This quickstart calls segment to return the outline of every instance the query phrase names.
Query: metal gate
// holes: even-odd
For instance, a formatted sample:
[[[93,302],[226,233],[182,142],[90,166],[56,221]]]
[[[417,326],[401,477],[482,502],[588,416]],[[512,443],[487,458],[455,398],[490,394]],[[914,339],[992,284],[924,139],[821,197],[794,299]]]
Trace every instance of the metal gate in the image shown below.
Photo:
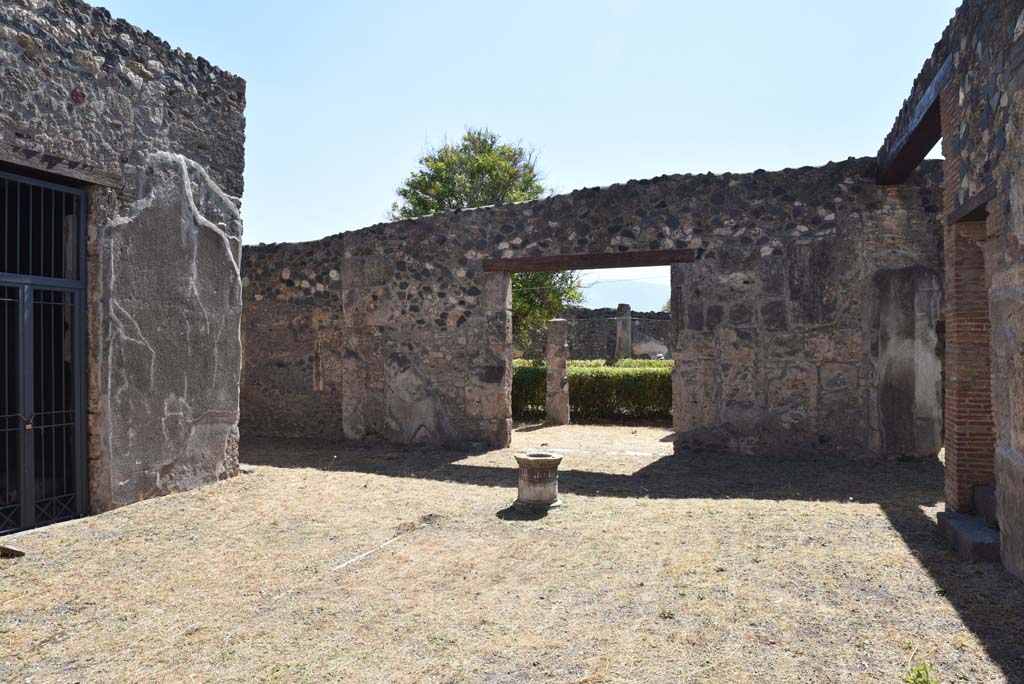
[[[3,353],[0,384],[0,534],[77,517],[87,512],[86,447],[84,411],[86,375],[84,314],[85,308],[85,196],[81,190],[0,172],[0,347]]]

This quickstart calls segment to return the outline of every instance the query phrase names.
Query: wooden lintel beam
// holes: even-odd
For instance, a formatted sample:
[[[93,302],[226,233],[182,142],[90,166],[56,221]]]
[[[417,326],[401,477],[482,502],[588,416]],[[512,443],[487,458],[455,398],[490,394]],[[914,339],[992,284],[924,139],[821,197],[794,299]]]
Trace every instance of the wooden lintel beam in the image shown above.
[[[877,181],[879,185],[892,185],[904,183],[941,138],[941,118],[940,95],[952,72],[952,55],[949,55],[919,100],[909,121],[896,139],[880,155],[878,160]]]
[[[70,179],[84,183],[102,186],[120,190],[124,189],[124,179],[119,175],[83,162],[69,160],[18,144],[0,141],[0,163],[4,163],[17,167],[65,179]]]
[[[701,250],[691,249],[671,249],[667,250],[631,251],[606,253],[542,256],[484,260],[483,267],[484,272],[549,272],[565,270],[604,269],[626,267],[657,266],[692,262],[699,258]]]
[[[984,221],[988,217],[987,204],[996,197],[997,193],[995,186],[989,185],[988,187],[972,196],[957,209],[949,214],[947,221],[948,225],[966,222]]]

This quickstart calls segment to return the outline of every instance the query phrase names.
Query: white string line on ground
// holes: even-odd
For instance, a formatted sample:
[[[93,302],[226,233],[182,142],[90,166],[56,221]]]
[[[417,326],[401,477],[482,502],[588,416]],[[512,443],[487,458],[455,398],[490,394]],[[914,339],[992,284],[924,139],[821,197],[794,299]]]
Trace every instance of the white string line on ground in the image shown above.
[[[339,571],[347,566],[371,555],[393,543],[410,532],[404,532],[384,542],[377,547],[359,554],[345,561],[332,569],[332,571]]]
[[[383,549],[411,533],[426,527],[430,523],[424,522],[415,527],[399,534],[389,539],[378,546],[355,556],[332,568],[332,572],[339,571],[347,566],[365,558]]]

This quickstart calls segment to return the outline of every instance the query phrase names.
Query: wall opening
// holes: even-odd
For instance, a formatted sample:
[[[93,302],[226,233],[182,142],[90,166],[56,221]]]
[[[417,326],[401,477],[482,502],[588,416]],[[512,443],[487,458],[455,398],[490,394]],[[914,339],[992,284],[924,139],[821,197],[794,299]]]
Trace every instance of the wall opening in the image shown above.
[[[680,263],[692,262],[700,257],[699,251],[692,249],[667,249],[663,250],[593,254],[559,255],[485,260],[483,271],[491,273],[546,272],[566,270],[607,269],[634,267],[669,266]],[[539,403],[539,387],[544,379],[545,400],[549,385],[543,371],[534,367],[525,372],[519,371],[521,376],[530,374],[534,376],[533,388],[536,396],[532,400],[533,405]],[[526,383],[520,382],[517,390],[514,376],[517,370],[513,368],[513,381],[509,391],[509,408],[516,404],[522,405],[526,401],[519,395],[524,389]],[[669,367],[663,392],[668,392],[670,409],[668,415],[673,413],[677,393],[672,390],[672,373]],[[669,353],[674,349],[674,335],[668,346]],[[665,415],[666,426],[671,420]],[[675,363],[664,358],[663,362]]]
[[[82,516],[87,510],[85,423],[84,416],[86,375],[84,318],[85,302],[84,252],[85,196],[81,190],[0,172],[0,344],[4,352],[0,372],[0,534]]]
[[[569,423],[671,427],[675,396],[672,389],[672,352],[673,324],[669,306],[671,287],[668,267],[643,267],[579,271],[583,299],[578,305],[567,307],[558,320],[525,327],[516,321],[516,310],[513,306],[512,323],[517,332],[513,363],[512,402],[514,421],[521,423],[545,422],[565,424],[565,386],[568,390]],[[521,302],[529,297],[530,278],[513,278],[512,296]]]
[[[985,221],[956,223],[951,232],[952,244],[946,248],[953,258],[947,264],[946,372],[945,431],[945,485],[947,506],[959,512],[972,512],[974,487],[993,483],[995,441],[991,379],[991,340],[992,330],[989,307],[989,287],[983,248],[985,237]]]

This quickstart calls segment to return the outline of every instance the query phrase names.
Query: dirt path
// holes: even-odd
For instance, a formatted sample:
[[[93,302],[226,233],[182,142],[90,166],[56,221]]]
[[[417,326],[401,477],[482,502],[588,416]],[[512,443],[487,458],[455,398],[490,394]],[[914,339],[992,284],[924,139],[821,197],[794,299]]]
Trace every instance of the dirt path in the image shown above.
[[[244,442],[243,461],[257,464],[255,474],[18,537],[26,558],[0,561],[0,681],[39,682],[478,682],[482,683],[899,682],[914,663],[931,661],[941,682],[1024,682],[1024,587],[996,567],[962,565],[934,538],[932,517],[942,495],[940,464],[671,456],[670,432],[656,428],[570,427],[546,429],[519,428],[510,450],[478,453],[264,441]],[[540,450],[564,453],[563,508],[541,519],[523,520],[510,511],[516,478],[512,453]]]

